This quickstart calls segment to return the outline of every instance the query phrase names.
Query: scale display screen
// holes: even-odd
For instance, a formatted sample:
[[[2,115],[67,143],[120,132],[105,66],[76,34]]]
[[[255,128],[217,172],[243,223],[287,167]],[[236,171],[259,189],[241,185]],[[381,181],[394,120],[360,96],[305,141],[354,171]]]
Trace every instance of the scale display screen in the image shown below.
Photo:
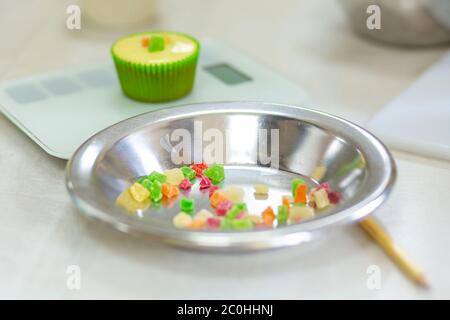
[[[240,83],[249,81],[253,80],[250,77],[239,71],[230,65],[226,63],[213,64],[215,65],[206,66],[204,69],[211,74],[225,83],[229,85],[239,84]]]

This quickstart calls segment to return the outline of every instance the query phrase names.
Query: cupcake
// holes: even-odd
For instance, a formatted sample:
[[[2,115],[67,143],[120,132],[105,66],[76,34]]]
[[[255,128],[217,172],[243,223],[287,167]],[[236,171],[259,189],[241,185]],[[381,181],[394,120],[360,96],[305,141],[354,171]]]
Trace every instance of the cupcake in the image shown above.
[[[173,100],[185,96],[192,90],[200,47],[199,42],[192,37],[182,33],[157,31],[134,34],[118,39],[112,46],[111,51],[123,92],[129,97],[136,100],[147,102],[159,102]]]

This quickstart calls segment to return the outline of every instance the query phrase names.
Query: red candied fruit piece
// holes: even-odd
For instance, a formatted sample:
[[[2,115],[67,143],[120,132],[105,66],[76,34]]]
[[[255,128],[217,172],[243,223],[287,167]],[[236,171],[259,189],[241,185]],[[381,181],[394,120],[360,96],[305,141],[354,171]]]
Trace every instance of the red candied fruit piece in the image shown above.
[[[218,216],[222,216],[226,215],[226,213],[230,210],[233,205],[231,201],[227,200],[224,200],[220,202],[216,209],[216,212]]]
[[[201,176],[200,186],[200,190],[206,189],[211,187],[211,182],[208,177],[204,176]]]
[[[219,228],[221,223],[220,219],[212,217],[211,217],[207,219],[207,225],[209,229],[217,229]]]
[[[179,188],[185,190],[187,190],[191,188],[192,187],[192,183],[187,179],[185,179],[187,178],[183,179],[179,185]]]
[[[341,199],[341,194],[338,192],[329,192],[328,195],[329,201],[333,204],[338,204]]]
[[[207,169],[208,167],[208,165],[206,163],[202,162],[198,163],[195,163],[190,166],[196,173],[197,176],[201,176],[203,175],[203,171]]]

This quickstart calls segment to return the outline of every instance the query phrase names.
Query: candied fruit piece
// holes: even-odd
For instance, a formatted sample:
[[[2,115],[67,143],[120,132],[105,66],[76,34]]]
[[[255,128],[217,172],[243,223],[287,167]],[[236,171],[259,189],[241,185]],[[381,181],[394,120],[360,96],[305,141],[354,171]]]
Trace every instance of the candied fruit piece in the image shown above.
[[[335,191],[336,192],[329,192],[328,195],[330,203],[335,204],[339,203],[341,198],[341,194],[340,193]]]
[[[244,218],[248,216],[246,212],[244,211],[241,212],[237,215],[235,219],[239,220]]]
[[[165,46],[165,44],[164,37],[162,36],[157,35],[153,35],[150,39],[148,46],[148,51],[151,52],[156,52],[164,50]]]
[[[286,223],[288,216],[288,208],[285,207],[287,206],[281,205],[279,207],[278,205],[277,220],[279,225],[286,224]]]
[[[147,48],[148,48],[149,44],[149,37],[144,37],[141,39],[141,43],[142,47]]]
[[[306,183],[303,181],[305,180],[298,178],[292,180],[292,196],[295,197],[295,193],[298,186]]]
[[[149,198],[151,192],[145,188],[145,187],[138,183],[134,183],[130,188],[129,190],[131,195],[135,201],[136,200],[138,202],[142,202],[146,199]]]
[[[234,219],[242,212],[243,212],[247,211],[247,207],[245,203],[236,203],[238,204],[234,204],[230,210],[226,213],[226,217],[230,219]]]
[[[199,229],[203,229],[206,225],[206,220],[198,220],[194,219],[187,227],[190,229],[198,230]]]
[[[210,203],[212,207],[217,208],[217,207],[222,201],[226,199],[223,192],[219,190],[216,190],[213,194],[209,199]]]
[[[157,202],[161,200],[163,196],[162,191],[162,187],[160,182],[156,180],[152,182],[150,186],[150,197],[153,202]]]
[[[174,168],[165,171],[164,174],[166,177],[166,182],[170,183],[171,185],[178,186],[184,178],[184,176],[182,172],[179,168]]]
[[[269,189],[267,185],[265,184],[256,184],[255,183],[254,188],[256,194],[260,194],[265,195],[263,194],[268,194]]]
[[[195,203],[194,199],[188,198],[182,198],[180,202],[180,207],[181,211],[186,212],[184,213],[192,214],[195,208]]]
[[[209,180],[209,178],[205,176],[202,176],[202,179],[200,181],[200,190],[207,189],[210,187],[211,187],[211,180]]]
[[[209,211],[205,209],[202,209],[195,214],[194,219],[195,220],[202,220],[206,222],[207,219],[214,216],[213,215],[210,211]]]
[[[208,165],[206,163],[202,162],[198,163],[195,163],[191,165],[191,168],[195,171],[197,176],[201,176],[203,175],[203,171],[207,169],[208,167]]]
[[[174,226],[177,228],[185,228],[191,224],[193,220],[191,216],[188,214],[184,212],[180,212],[175,216],[174,217],[172,221]]]
[[[323,165],[319,165],[314,168],[312,173],[311,176],[311,177],[317,181],[319,181],[325,176],[327,169],[327,167]]]
[[[138,180],[138,183],[145,187],[146,189],[150,191],[151,187],[151,183],[152,184],[150,180],[146,177],[144,178],[142,178]]]
[[[192,183],[186,178],[184,179],[183,179],[179,185],[179,188],[185,190],[187,190],[191,188],[192,187]]]
[[[204,175],[209,178],[212,183],[217,184],[224,180],[225,176],[224,169],[223,165],[219,164],[213,164],[213,165],[203,171],[203,175]]]
[[[289,196],[283,196],[282,199],[282,204],[287,207],[289,208],[291,203],[293,202],[291,197]]]
[[[249,218],[248,217],[241,219],[237,220],[233,220],[231,221],[232,229],[237,230],[246,230],[253,229],[254,225],[253,221]]]
[[[212,217],[207,219],[207,225],[209,229],[211,229],[215,230],[219,228],[220,228],[221,222],[220,218]]]
[[[224,199],[217,205],[216,210],[217,215],[222,216],[226,215],[226,213],[230,210],[233,205],[230,200]]]
[[[322,188],[318,190],[313,193],[313,198],[316,205],[318,209],[322,209],[328,206],[330,203],[328,196],[328,194],[326,190]]]
[[[234,203],[238,203],[242,202],[244,195],[244,191],[242,188],[233,186],[231,186],[224,189],[223,188],[223,192],[226,198],[232,202]]]
[[[306,203],[307,201],[307,185],[305,184],[300,184],[302,185],[298,185],[295,191],[294,202],[297,203]]]
[[[171,198],[177,196],[179,193],[179,191],[177,187],[172,185],[168,183],[163,183],[162,186],[162,192],[163,196],[167,198]]]
[[[189,179],[187,180],[191,180],[194,179],[196,176],[196,171],[189,167],[185,166],[181,168],[180,168],[185,178]]]
[[[144,210],[148,208],[150,204],[150,199],[148,198],[141,202],[136,201],[132,196],[130,192],[130,189],[126,189],[117,197],[116,202],[117,205],[123,208],[127,211],[131,213],[135,213],[138,210]]]
[[[272,208],[269,205],[262,213],[262,219],[265,224],[269,226],[272,226],[274,221],[276,217],[274,212]]]
[[[301,206],[303,207],[298,206],[294,206],[289,209],[289,219],[290,221],[297,222],[305,219],[309,219],[314,217],[314,209],[310,207],[306,206]]]
[[[166,182],[166,178],[167,179],[165,175],[156,171],[154,171],[149,175],[148,175],[147,179],[151,181],[151,182],[156,181],[154,180],[161,182],[159,183],[163,183]]]

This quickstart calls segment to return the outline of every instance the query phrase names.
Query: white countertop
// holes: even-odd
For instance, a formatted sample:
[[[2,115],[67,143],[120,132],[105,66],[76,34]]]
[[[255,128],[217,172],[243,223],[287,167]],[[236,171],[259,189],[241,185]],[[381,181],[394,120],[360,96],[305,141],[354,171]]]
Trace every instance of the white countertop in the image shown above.
[[[450,242],[450,213],[446,202],[450,189],[450,163],[393,151],[398,167],[398,179],[391,197],[375,214],[386,226],[394,238],[427,273],[433,289],[426,291],[414,286],[358,226],[348,226],[317,242],[294,248],[249,254],[211,254],[186,251],[130,237],[101,224],[85,220],[72,205],[64,186],[64,161],[53,158],[44,152],[5,118],[0,116],[0,298],[245,298],[252,299],[289,298],[450,298],[450,284],[448,246]],[[150,27],[185,31],[200,37],[211,37],[228,43],[276,70],[307,90],[310,106],[339,115],[362,124],[381,107],[410,85],[425,69],[439,59],[447,49],[442,47],[417,50],[387,46],[362,39],[350,31],[342,11],[335,1],[291,0],[275,8],[273,1],[165,1],[159,1],[160,15]],[[37,2],[13,1],[0,5],[0,81],[67,66],[109,59],[109,45],[119,33],[101,31],[83,22],[81,31],[70,31],[65,28],[66,8],[72,1],[53,0]],[[81,269],[81,290],[69,290],[66,285],[68,265],[78,265]],[[377,264],[381,271],[381,288],[373,291],[367,288],[367,267]]]

